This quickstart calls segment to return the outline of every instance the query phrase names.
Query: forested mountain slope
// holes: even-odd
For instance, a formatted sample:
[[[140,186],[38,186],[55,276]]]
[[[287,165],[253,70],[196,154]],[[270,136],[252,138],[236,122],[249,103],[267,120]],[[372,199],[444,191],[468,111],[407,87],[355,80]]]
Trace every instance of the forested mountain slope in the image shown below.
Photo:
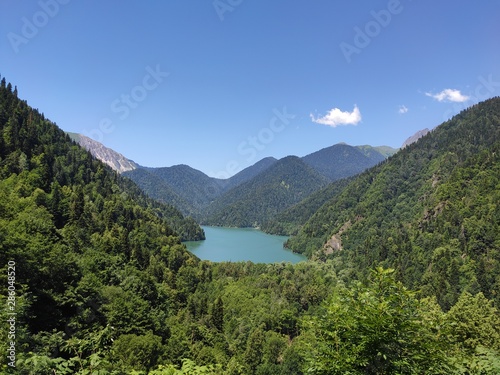
[[[474,293],[480,291],[499,302],[500,278],[500,162],[500,98],[494,98],[471,107],[444,123],[415,143],[411,144],[382,164],[371,169],[357,177],[338,195],[322,206],[304,226],[298,235],[288,241],[287,246],[294,250],[318,259],[333,258],[341,271],[362,277],[372,266],[379,265],[396,268],[399,278],[409,287],[422,289],[426,295],[436,295],[443,308],[449,308],[464,290]]]
[[[278,161],[273,157],[267,157],[262,159],[256,163],[244,169],[236,174],[232,176],[227,179],[223,180],[222,184],[225,192],[250,180],[266,170]]]
[[[296,264],[209,263],[201,261],[188,253],[167,222],[169,210],[147,198],[128,180],[122,178],[69,139],[63,132],[36,110],[17,98],[17,90],[2,79],[0,86],[0,297],[2,326],[0,330],[0,373],[28,375],[116,375],[120,374],[163,375],[252,375],[405,373],[412,374],[494,374],[500,371],[500,321],[497,308],[481,294],[462,294],[455,305],[446,313],[431,299],[421,299],[394,279],[394,270],[374,269],[365,283],[359,283],[347,272],[334,272],[335,262],[303,262]],[[491,272],[487,263],[484,274]],[[447,266],[443,258],[439,267]]]
[[[202,172],[185,165],[179,165],[171,167],[155,168],[148,168],[142,167],[135,170],[125,172],[124,175],[132,180],[151,197],[160,201],[172,204],[180,210],[183,214],[192,216],[197,219],[201,219],[203,210],[215,199],[227,191],[253,178],[268,168],[277,161],[273,158],[265,158],[253,165],[226,179],[220,179],[207,176]]]
[[[153,168],[146,168],[149,172],[165,181],[177,194],[198,210],[204,207],[223,192],[222,180],[209,177],[204,173],[186,165],[176,165],[171,167]],[[128,172],[124,175],[128,176]]]
[[[0,311],[0,347],[5,355],[10,344],[14,346],[11,358],[0,356],[0,372],[36,375],[57,374],[179,374],[183,365],[183,373],[254,374],[259,366],[264,373],[280,374],[301,373],[302,358],[289,341],[299,334],[298,320],[312,307],[317,306],[325,299],[335,280],[328,267],[319,264],[285,265],[222,264],[216,265],[200,261],[186,250],[169,224],[172,218],[168,207],[148,199],[130,180],[122,178],[75,143],[58,127],[17,97],[17,91],[3,79],[0,88],[0,299],[3,307]],[[15,312],[15,344],[10,343],[7,320],[12,318],[11,310]]]
[[[139,167],[140,168],[123,173],[123,176],[132,180],[138,186],[149,196],[157,201],[172,205],[184,214],[194,217],[197,212],[196,208],[182,197],[163,179],[155,174],[152,173],[145,168]]]
[[[262,223],[261,228],[265,233],[288,236],[296,235],[300,229],[314,214],[321,206],[334,197],[342,192],[342,191],[354,177],[350,177],[332,182],[326,187],[312,194],[303,200],[281,212],[272,218]]]
[[[267,157],[231,177],[224,179],[209,177],[202,172],[185,165],[177,165],[172,167],[154,168],[141,167],[131,171],[126,171],[122,173],[138,184],[147,194],[156,199],[173,205],[179,209],[183,214],[192,216],[199,221],[231,226],[242,226],[242,221],[234,214],[227,214],[215,212],[220,210],[235,211],[235,207],[223,206],[237,204],[238,209],[248,210],[247,193],[242,191],[239,186],[251,180],[265,179],[252,187],[263,190],[256,185],[264,185],[268,183],[269,174],[264,173],[278,162],[275,158]],[[302,177],[299,172],[293,174],[297,180],[304,180],[311,177],[311,173],[315,175],[313,179],[325,179],[329,181],[333,181],[354,175],[385,160],[387,156],[397,151],[387,146],[378,147],[366,146],[352,146],[344,144],[337,144],[300,158],[305,164],[299,167],[300,171],[305,173]],[[270,207],[269,213],[259,212],[255,213],[265,215],[254,221],[252,225],[261,224],[283,209]],[[244,201],[236,203],[234,198],[239,194]],[[239,215],[244,216],[250,211],[243,211]],[[261,193],[255,193],[252,199],[258,197]],[[302,198],[306,198],[308,193],[303,192]],[[284,206],[296,201],[293,199]],[[251,222],[246,220],[244,226]]]
[[[218,198],[207,208],[203,222],[212,225],[246,227],[256,227],[293,205],[304,199],[327,184],[327,179],[306,164],[299,158],[295,156],[288,156],[276,162],[266,170],[250,180],[229,191]]]
[[[380,153],[370,146],[360,146],[356,147],[341,143],[323,149],[303,157],[302,160],[307,164],[329,179],[330,181],[334,181],[355,175],[387,159]]]

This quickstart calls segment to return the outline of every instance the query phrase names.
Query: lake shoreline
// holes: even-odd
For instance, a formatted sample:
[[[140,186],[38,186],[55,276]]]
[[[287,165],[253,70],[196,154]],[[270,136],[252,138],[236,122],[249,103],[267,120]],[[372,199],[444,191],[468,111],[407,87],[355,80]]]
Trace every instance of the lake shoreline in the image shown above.
[[[231,262],[250,261],[256,263],[275,263],[288,262],[292,264],[307,260],[305,256],[295,253],[284,247],[284,243],[290,237],[286,236],[271,235],[253,227],[244,228],[209,226],[201,226],[205,233],[206,239],[202,241],[189,241],[183,242],[191,253],[203,260],[207,260],[215,262]]]

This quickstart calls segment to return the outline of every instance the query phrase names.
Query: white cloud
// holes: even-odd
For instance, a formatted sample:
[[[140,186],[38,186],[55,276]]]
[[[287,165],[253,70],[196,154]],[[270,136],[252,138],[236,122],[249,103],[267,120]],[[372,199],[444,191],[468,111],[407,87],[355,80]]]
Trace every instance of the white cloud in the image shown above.
[[[425,93],[425,95],[429,96],[441,102],[443,101],[458,102],[464,102],[470,99],[470,97],[462,94],[460,90],[450,89],[446,89],[436,94],[429,93]]]
[[[331,109],[325,116],[321,117],[315,118],[313,114],[310,114],[311,120],[316,123],[326,125],[333,127],[336,127],[340,125],[356,125],[362,120],[361,114],[356,104],[352,112],[346,111],[341,111],[340,109],[336,108]]]
[[[403,114],[407,113],[408,112],[408,108],[404,105],[401,105],[399,108],[398,113]]]

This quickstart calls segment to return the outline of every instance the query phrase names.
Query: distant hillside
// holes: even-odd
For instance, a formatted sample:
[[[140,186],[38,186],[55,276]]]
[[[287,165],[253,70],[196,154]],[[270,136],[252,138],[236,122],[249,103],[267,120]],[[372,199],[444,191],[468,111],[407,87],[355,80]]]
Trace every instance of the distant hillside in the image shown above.
[[[259,161],[253,165],[244,169],[233,176],[222,182],[222,185],[225,192],[253,178],[264,171],[277,162],[277,160],[273,157],[268,157]]]
[[[146,193],[152,198],[158,201],[172,205],[182,212],[183,215],[194,216],[196,212],[195,208],[177,193],[174,190],[165,180],[144,168],[139,168],[123,173],[123,175],[133,181]]]
[[[261,229],[267,233],[285,235],[295,235],[298,231],[323,204],[334,197],[342,191],[354,177],[350,177],[337,180],[330,184],[325,188],[312,194],[302,201],[282,212],[271,220],[263,223]],[[363,153],[369,160],[370,164],[374,163],[378,164],[399,151],[388,146],[373,147],[368,145],[363,146],[355,146],[354,148]],[[348,150],[347,155],[351,150],[348,148],[334,146],[348,146],[344,144],[339,144],[326,149],[323,155],[327,157],[332,154],[338,154],[341,149]],[[360,159],[366,162],[366,159]]]
[[[274,217],[262,223],[261,228],[265,233],[288,236],[291,235],[296,235],[300,229],[313,215],[321,206],[341,192],[350,182],[354,177],[342,179],[329,184],[328,186],[313,193],[305,199],[281,212]]]
[[[184,214],[199,218],[203,209],[208,206],[211,202],[225,192],[253,178],[268,168],[276,162],[276,159],[269,157],[262,160],[251,166],[246,168],[228,179],[217,179],[206,175],[202,172],[185,165],[179,165],[171,167],[157,168],[140,168],[133,171],[125,172],[124,175],[136,182],[146,193],[155,199],[172,204],[180,209]]]
[[[298,235],[288,240],[287,247],[317,259],[334,258],[339,271],[364,277],[368,269],[378,265],[397,269],[398,277],[410,287],[423,289],[425,295],[436,295],[441,306],[448,308],[454,304],[462,291],[474,293],[481,291],[489,298],[499,299],[498,287],[500,283],[500,164],[500,98],[495,98],[474,106],[441,125],[415,143],[410,144],[387,161],[359,175],[343,190],[322,206],[302,228]]]
[[[367,145],[364,145],[360,146],[354,146],[364,152],[366,156],[372,155],[374,151],[380,154],[385,158],[387,158],[395,154],[400,149],[396,149],[389,146],[375,146],[375,147]]]
[[[289,156],[278,161],[257,176],[229,191],[218,198],[207,208],[203,222],[212,225],[247,227],[257,227],[292,205],[297,203],[327,184],[328,180],[296,156]]]
[[[404,148],[411,144],[415,142],[422,137],[429,133],[431,131],[427,128],[420,130],[405,140],[401,147],[402,148]]]
[[[109,166],[116,171],[120,173],[136,169],[139,165],[117,152],[90,138],[80,134],[68,132],[67,135],[81,146],[90,151],[92,155]]]
[[[153,168],[146,168],[150,173],[166,182],[173,190],[177,194],[197,210],[209,204],[214,199],[221,194],[223,190],[222,183],[223,180],[213,178],[208,176],[202,172],[186,165],[176,165],[171,167]]]
[[[305,163],[315,169],[331,181],[337,180],[355,175],[385,160],[387,158],[371,146],[361,146],[355,147],[342,143],[334,145],[308,155],[302,158]]]
[[[150,196],[159,201],[173,205],[180,210],[182,214],[191,216],[198,220],[207,219],[207,207],[225,193],[254,178],[265,171],[278,161],[271,157],[265,158],[227,179],[219,179],[211,177],[187,165],[176,165],[171,167],[151,168],[141,166],[117,152],[85,136],[69,132],[70,137],[88,150],[97,158],[136,183]],[[377,147],[367,146],[351,146],[344,144],[337,144],[306,156],[302,158],[304,162],[331,181],[354,175],[384,160],[396,150],[386,146]],[[213,211],[213,205],[208,211]]]

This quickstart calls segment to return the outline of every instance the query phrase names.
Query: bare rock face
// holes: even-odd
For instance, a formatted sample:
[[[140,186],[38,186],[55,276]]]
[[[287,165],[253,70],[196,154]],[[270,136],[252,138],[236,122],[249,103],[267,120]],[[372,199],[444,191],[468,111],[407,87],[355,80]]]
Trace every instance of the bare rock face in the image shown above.
[[[406,139],[401,148],[404,148],[409,145],[415,142],[422,137],[429,133],[431,131],[427,128],[424,129],[419,131],[407,139]]]
[[[83,135],[74,133],[68,133],[73,140],[86,149],[96,158],[106,164],[119,173],[121,173],[132,170],[137,169],[139,165],[117,152],[111,149],[106,147],[101,143]]]

